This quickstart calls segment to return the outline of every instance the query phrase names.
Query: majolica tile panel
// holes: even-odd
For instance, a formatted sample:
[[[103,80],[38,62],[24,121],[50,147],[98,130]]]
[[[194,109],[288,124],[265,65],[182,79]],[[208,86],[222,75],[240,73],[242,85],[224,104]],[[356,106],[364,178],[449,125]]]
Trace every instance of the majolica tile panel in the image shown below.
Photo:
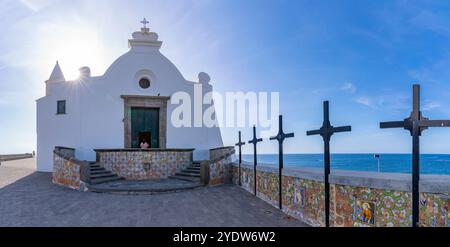
[[[411,193],[402,191],[384,189],[331,184],[330,193],[330,218],[332,226],[355,227],[407,227],[411,226],[412,212]],[[324,186],[322,182],[290,176],[283,176],[282,188],[283,211],[292,216],[303,220],[313,226],[324,226],[325,215],[324,210]],[[420,226],[441,227],[449,226],[449,216],[450,194],[421,193]],[[278,174],[274,172],[257,170],[257,193],[259,197],[274,206],[278,208]],[[253,170],[247,166],[241,169],[242,188],[253,193]],[[238,183],[238,168],[234,165],[232,172],[234,185]]]
[[[141,152],[133,151],[119,151],[113,152],[99,152],[99,164],[107,170],[111,171],[124,178],[130,180],[137,180],[158,179],[167,178],[175,174],[179,170],[187,168],[192,163],[192,152],[159,151],[155,152],[145,151]]]

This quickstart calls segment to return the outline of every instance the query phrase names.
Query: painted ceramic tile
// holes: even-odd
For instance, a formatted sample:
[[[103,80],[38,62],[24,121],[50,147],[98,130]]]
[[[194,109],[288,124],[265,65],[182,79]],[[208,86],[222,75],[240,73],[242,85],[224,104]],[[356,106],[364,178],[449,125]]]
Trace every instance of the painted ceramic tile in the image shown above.
[[[298,207],[303,208],[305,207],[305,190],[304,188],[294,187],[294,205],[295,203]]]
[[[357,200],[355,205],[354,212],[355,217],[357,220],[366,224],[374,225],[375,221],[375,203],[369,201]]]

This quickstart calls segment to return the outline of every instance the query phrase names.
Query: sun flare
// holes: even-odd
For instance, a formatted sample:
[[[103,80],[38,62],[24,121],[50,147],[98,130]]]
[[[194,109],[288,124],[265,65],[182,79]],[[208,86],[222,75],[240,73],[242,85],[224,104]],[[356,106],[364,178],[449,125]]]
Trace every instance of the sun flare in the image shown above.
[[[105,57],[106,51],[98,34],[93,31],[88,27],[84,26],[76,25],[69,26],[65,24],[63,25],[58,25],[50,24],[41,28],[42,36],[43,37],[38,43],[38,47],[37,52],[42,61],[43,71],[47,71],[51,69],[55,62],[59,61],[64,74],[67,80],[71,80],[76,79],[79,75],[79,68],[86,66],[90,67],[94,75],[102,74],[105,71],[107,64]]]

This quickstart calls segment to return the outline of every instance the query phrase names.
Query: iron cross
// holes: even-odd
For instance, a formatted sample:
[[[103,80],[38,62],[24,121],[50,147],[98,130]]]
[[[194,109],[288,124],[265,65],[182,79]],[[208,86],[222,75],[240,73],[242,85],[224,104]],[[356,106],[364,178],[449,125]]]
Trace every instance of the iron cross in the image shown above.
[[[322,127],[318,130],[308,131],[307,134],[308,136],[313,135],[321,135],[323,139],[324,143],[324,164],[325,196],[325,221],[326,227],[330,226],[329,220],[330,210],[330,186],[329,182],[330,166],[330,141],[331,137],[334,133],[343,132],[347,132],[351,131],[351,126],[334,127],[330,124],[329,117],[329,102],[325,101],[323,106],[324,110],[324,119]]]
[[[249,144],[253,144],[254,148],[254,194],[257,195],[257,183],[256,179],[257,179],[256,173],[257,159],[257,144],[258,142],[262,142],[264,140],[261,138],[257,139],[256,136],[256,126],[254,126],[253,129],[253,139],[248,142]]]
[[[275,136],[270,138],[270,140],[277,140],[279,145],[279,208],[282,209],[282,169],[284,168],[283,163],[283,144],[286,138],[293,138],[295,133],[291,133],[285,134],[283,130],[282,120],[283,118],[281,114],[279,117],[279,131],[277,135]]]
[[[242,156],[242,146],[245,145],[245,142],[242,142],[241,139],[241,131],[239,131],[239,139],[238,143],[235,144],[235,146],[238,146],[239,154],[239,160],[238,175],[239,179],[238,177],[238,183],[240,187],[241,185],[241,172]]]
[[[419,191],[420,169],[419,162],[420,158],[419,143],[419,138],[424,130],[430,127],[450,127],[450,120],[430,120],[422,116],[420,109],[420,85],[416,84],[417,85],[413,85],[413,110],[410,116],[402,121],[384,122],[380,123],[380,128],[403,128],[409,131],[412,137],[412,201],[413,219],[412,226],[417,227],[419,223]]]

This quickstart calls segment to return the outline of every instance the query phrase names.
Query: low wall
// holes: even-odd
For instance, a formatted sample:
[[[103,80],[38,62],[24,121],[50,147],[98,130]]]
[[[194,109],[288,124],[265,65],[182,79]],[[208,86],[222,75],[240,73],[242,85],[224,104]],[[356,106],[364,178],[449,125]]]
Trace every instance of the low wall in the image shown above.
[[[0,162],[6,161],[10,161],[24,159],[32,158],[34,157],[33,154],[32,154],[26,153],[28,154],[14,154],[4,155],[0,155]]]
[[[230,155],[235,153],[235,148],[232,146],[226,146],[228,147],[223,147],[212,149],[210,149],[209,153],[211,162],[212,161],[216,161]]]
[[[235,147],[221,147],[223,148],[210,149],[210,156],[211,160],[202,163],[201,174],[202,180],[204,184],[211,185],[217,185],[222,184],[231,183],[232,172],[231,168],[232,158],[235,152]]]
[[[52,182],[55,184],[73,189],[84,191],[86,189],[85,184],[89,182],[89,163],[85,161],[80,161],[75,158],[75,150],[70,148],[56,147],[54,150]]]
[[[160,179],[167,178],[175,174],[179,170],[183,170],[192,164],[193,158],[193,153],[194,149],[122,149],[101,149],[95,150],[97,153],[97,162],[105,169],[115,173],[119,176],[129,180],[137,180]]]
[[[404,227],[411,226],[412,213],[411,190],[411,176],[407,174],[362,172],[348,171],[334,171],[330,176],[330,226],[376,226],[380,227],[393,226]],[[325,215],[323,173],[323,169],[304,168],[300,169],[283,169],[282,189],[283,212],[300,219],[313,226],[324,226]],[[421,175],[420,226],[449,226],[450,208],[450,176],[430,175]],[[257,166],[257,196],[274,206],[278,207],[279,190],[278,186],[278,168],[262,166]],[[254,187],[253,165],[247,163],[242,165],[241,172],[241,187],[253,194]],[[238,164],[232,163],[232,182],[238,184]]]

